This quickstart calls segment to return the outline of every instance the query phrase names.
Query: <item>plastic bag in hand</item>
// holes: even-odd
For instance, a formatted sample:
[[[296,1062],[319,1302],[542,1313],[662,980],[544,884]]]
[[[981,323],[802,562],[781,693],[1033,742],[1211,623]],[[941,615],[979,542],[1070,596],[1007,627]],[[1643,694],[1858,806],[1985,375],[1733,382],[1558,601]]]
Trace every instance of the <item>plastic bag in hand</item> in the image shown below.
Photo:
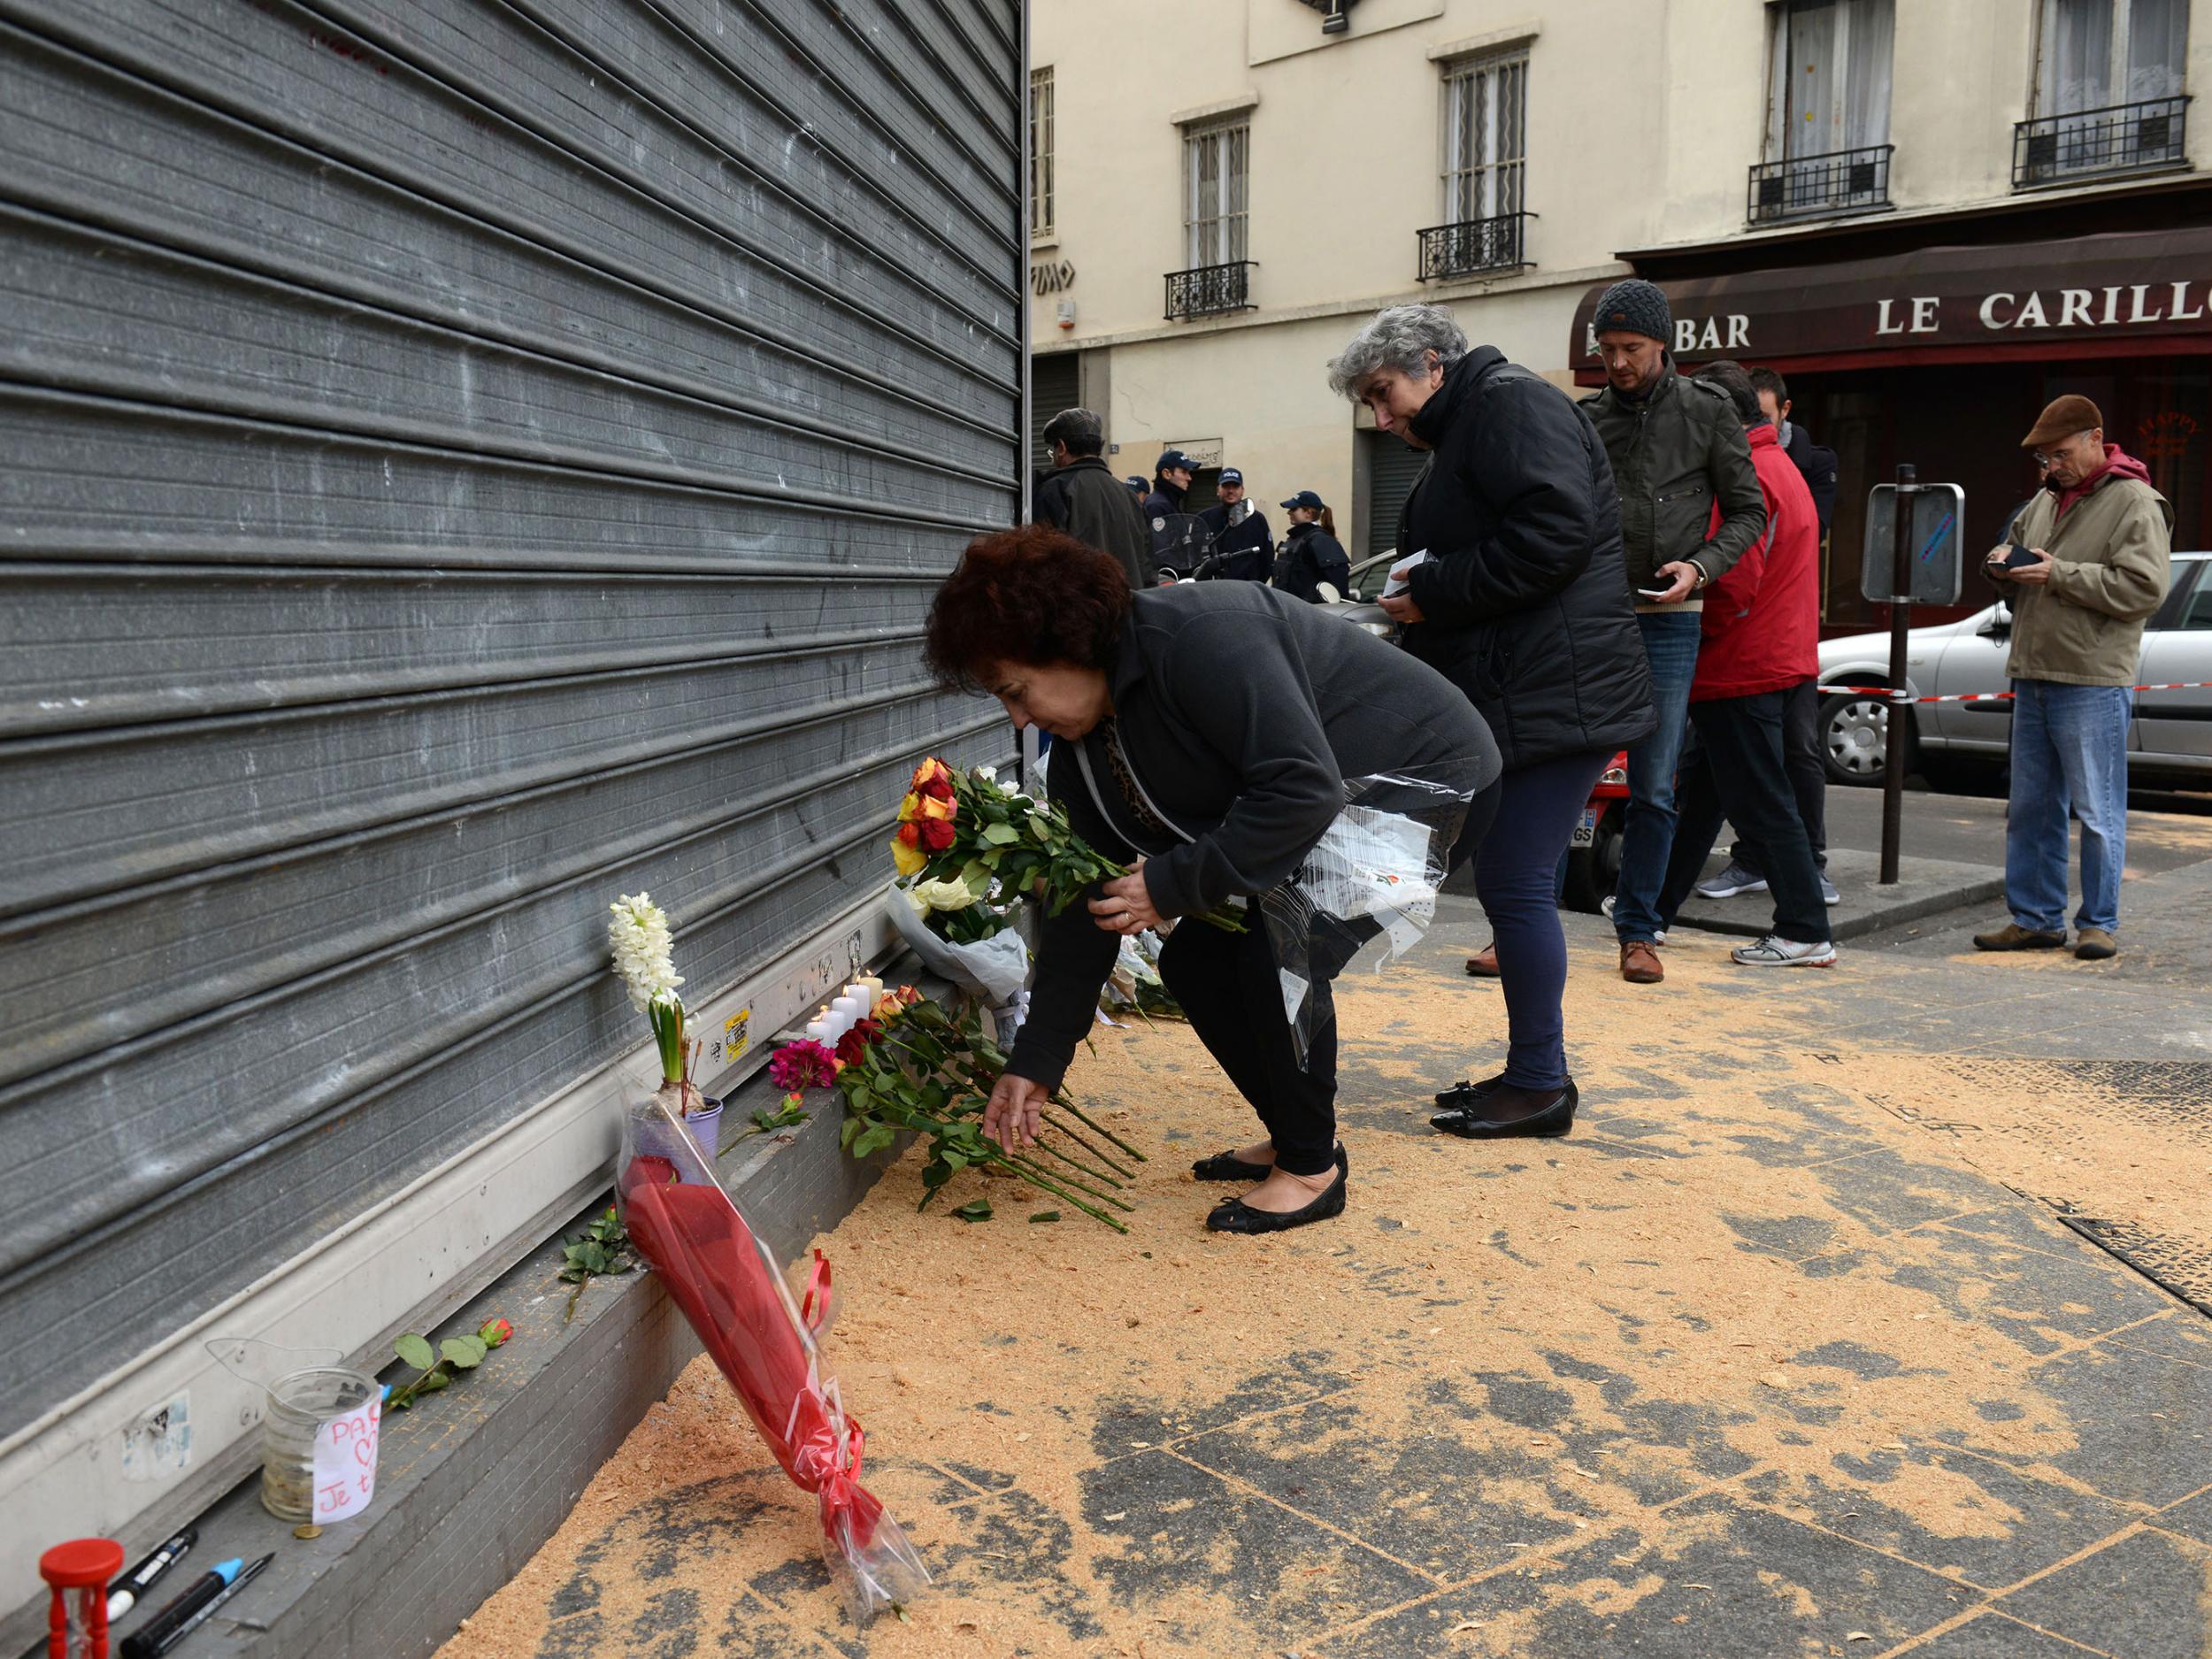
[[[1472,767],[1450,767],[1423,774],[1375,774],[1345,780],[1347,804],[1307,855],[1296,874],[1258,899],[1277,962],[1294,1050],[1302,1066],[1313,1041],[1334,1018],[1329,983],[1357,958],[1377,969],[1408,951],[1432,923],[1450,855],[1477,788]]]

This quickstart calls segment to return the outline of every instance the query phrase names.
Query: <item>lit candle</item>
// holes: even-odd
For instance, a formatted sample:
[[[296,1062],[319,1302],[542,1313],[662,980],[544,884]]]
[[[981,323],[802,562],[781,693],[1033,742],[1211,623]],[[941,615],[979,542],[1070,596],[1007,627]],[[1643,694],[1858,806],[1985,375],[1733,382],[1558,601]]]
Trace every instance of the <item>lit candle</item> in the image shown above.
[[[863,996],[839,996],[832,1004],[833,1014],[841,1018],[845,1029],[849,1029],[860,1019],[866,1017],[868,1010],[867,1000]]]
[[[805,1033],[808,1039],[825,1046],[833,1045],[835,1040],[831,1033],[831,1027],[826,1018],[818,1018],[806,1025]]]

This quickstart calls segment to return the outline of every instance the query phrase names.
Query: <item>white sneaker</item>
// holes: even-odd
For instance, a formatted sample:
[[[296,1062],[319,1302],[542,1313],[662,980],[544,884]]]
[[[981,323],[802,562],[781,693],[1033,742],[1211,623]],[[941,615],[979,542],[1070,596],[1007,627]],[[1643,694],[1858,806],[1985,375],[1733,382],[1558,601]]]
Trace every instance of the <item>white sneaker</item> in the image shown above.
[[[1732,858],[1721,872],[1696,884],[1694,890],[1699,895],[1710,899],[1724,899],[1742,894],[1763,892],[1768,890],[1768,880],[1755,871]]]
[[[1786,940],[1771,933],[1755,943],[1732,950],[1732,960],[1741,965],[1798,965],[1824,967],[1835,964],[1839,956],[1832,942],[1805,943]]]

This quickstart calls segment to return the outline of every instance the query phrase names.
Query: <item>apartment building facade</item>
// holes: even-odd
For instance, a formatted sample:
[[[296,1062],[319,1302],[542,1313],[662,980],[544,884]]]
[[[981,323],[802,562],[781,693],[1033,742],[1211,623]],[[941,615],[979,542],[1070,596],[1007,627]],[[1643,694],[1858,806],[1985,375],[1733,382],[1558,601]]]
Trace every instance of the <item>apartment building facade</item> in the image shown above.
[[[2187,118],[2212,40],[2185,0],[1231,0],[1201,8],[1037,0],[1032,16],[1031,332],[1035,419],[1078,400],[1105,414],[1118,472],[1145,473],[1163,446],[1183,448],[1209,469],[1238,465],[1264,503],[1310,487],[1330,502],[1354,558],[1387,549],[1418,461],[1326,389],[1325,362],[1378,306],[1421,299],[1450,307],[1471,334],[1566,387],[1599,382],[1586,321],[1603,284],[1632,272],[1669,288],[1684,366],[1724,355],[1783,371],[1800,419],[1841,454],[1844,477],[1824,598],[1832,626],[1863,624],[1855,563],[1865,488],[1904,461],[1968,488],[1970,538],[1993,535],[2033,481],[2016,446],[2047,396],[2080,389],[2106,407],[2111,435],[2145,457],[2177,510],[2177,544],[2199,541],[2212,434],[2212,135]]]

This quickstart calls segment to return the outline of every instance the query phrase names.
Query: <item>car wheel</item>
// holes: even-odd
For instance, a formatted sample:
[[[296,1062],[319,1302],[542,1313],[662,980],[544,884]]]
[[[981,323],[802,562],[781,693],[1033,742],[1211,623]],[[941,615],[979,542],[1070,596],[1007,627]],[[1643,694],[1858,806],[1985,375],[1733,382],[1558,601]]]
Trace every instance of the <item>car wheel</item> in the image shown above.
[[[1617,800],[1609,802],[1594,829],[1592,846],[1571,849],[1559,902],[1563,908],[1583,913],[1600,914],[1603,899],[1616,892],[1621,863],[1624,803]]]
[[[1859,786],[1879,785],[1885,772],[1889,710],[1886,699],[1863,694],[1840,694],[1824,699],[1820,715],[1821,755],[1830,781]],[[1909,761],[1912,733],[1909,723],[1905,731]]]

